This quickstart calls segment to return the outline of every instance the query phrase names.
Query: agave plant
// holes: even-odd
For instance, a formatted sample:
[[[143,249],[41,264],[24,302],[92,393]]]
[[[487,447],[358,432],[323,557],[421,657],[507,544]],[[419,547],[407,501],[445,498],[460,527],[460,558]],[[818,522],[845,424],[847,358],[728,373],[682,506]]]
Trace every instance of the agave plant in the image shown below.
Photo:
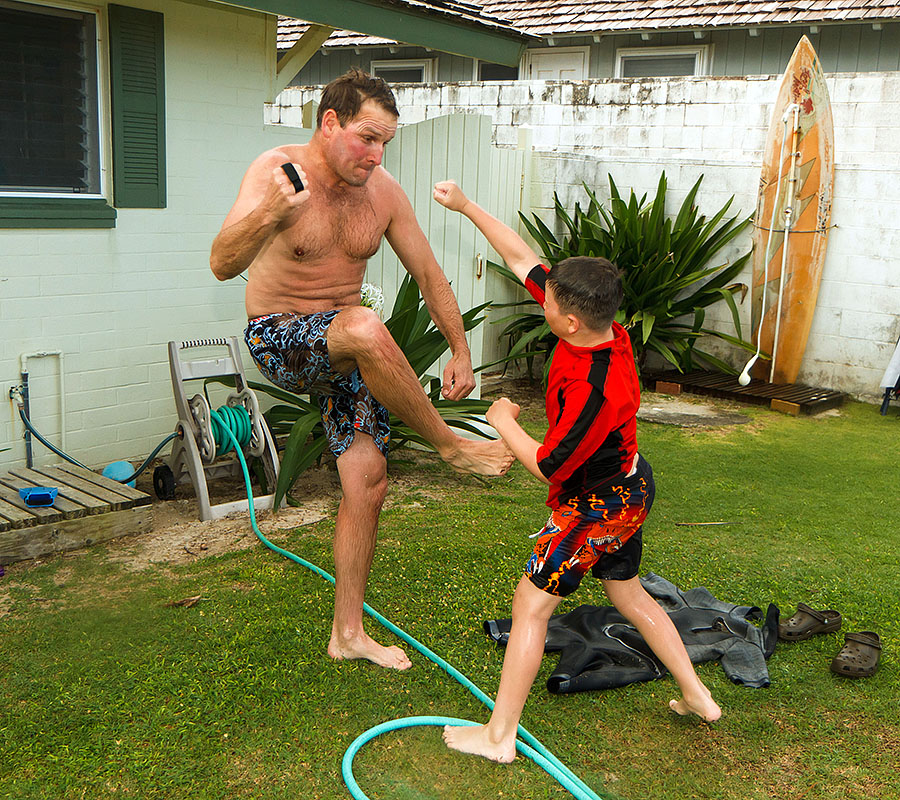
[[[449,426],[483,436],[483,432],[477,425],[489,406],[489,402],[480,400],[447,400],[440,397],[441,379],[426,372],[446,351],[449,344],[432,322],[415,281],[408,274],[402,282],[390,317],[385,324],[417,375],[432,403]],[[264,414],[274,436],[287,435],[274,500],[276,509],[300,474],[321,457],[327,446],[318,404],[313,396],[307,399],[269,384],[247,382],[254,391],[269,395],[279,402]],[[392,449],[410,443],[427,446],[431,445],[403,422],[392,415],[390,419]],[[487,302],[462,314],[465,331],[471,330],[485,320],[481,313],[487,306]]]
[[[484,367],[524,360],[529,380],[534,378],[533,370],[536,363],[543,363],[545,373],[549,366],[550,356],[558,338],[551,332],[541,307],[531,298],[517,302],[503,303],[491,303],[491,309],[512,308],[519,310],[491,322],[495,325],[506,324],[499,336],[507,339],[508,351],[505,357]],[[518,284],[519,280],[511,270],[504,265],[488,260],[488,267],[509,280]]]
[[[729,373],[735,372],[729,365],[695,346],[701,336],[711,335],[752,351],[752,344],[743,341],[735,296],[747,293],[746,284],[732,282],[744,267],[751,255],[749,250],[730,263],[716,261],[722,250],[748,227],[751,217],[727,216],[733,197],[711,219],[699,214],[695,201],[703,176],[695,182],[674,218],[665,214],[667,180],[663,172],[654,197],[649,202],[646,195],[638,199],[632,189],[626,202],[610,175],[610,201],[606,208],[587,185],[583,185],[590,201],[585,211],[577,202],[572,216],[563,208],[558,195],[554,195],[556,217],[564,224],[565,232],[560,239],[535,215],[534,222],[521,218],[550,265],[574,255],[604,257],[617,264],[623,273],[624,300],[617,318],[630,332],[637,364],[642,367],[649,352],[655,352],[681,372],[696,367],[695,359]],[[512,316],[503,334],[516,337],[508,359],[535,355],[546,349],[547,330],[534,319],[526,331],[522,322],[528,310]],[[704,327],[706,307],[723,300],[730,308],[735,330],[734,336]]]

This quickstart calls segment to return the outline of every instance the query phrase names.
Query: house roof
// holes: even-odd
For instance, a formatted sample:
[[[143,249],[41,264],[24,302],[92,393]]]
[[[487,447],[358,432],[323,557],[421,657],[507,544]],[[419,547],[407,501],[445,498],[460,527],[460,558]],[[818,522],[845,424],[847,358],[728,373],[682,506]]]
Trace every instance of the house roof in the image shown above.
[[[900,19],[900,0],[593,0],[485,0],[481,6],[462,2],[432,0],[422,4],[439,6],[449,14],[476,13],[471,9],[480,9],[482,19],[501,20],[523,32],[542,37],[692,29],[715,27],[752,27],[769,25],[874,22]],[[327,41],[326,46],[392,45],[397,41],[342,30],[334,33]],[[278,45],[280,49],[288,48],[306,29],[306,24],[296,19],[280,19],[278,31]]]
[[[592,3],[581,0],[486,0],[485,7],[491,13],[508,20],[522,30],[542,36],[718,27],[745,27],[773,25],[883,20],[900,18],[900,0],[596,0]]]

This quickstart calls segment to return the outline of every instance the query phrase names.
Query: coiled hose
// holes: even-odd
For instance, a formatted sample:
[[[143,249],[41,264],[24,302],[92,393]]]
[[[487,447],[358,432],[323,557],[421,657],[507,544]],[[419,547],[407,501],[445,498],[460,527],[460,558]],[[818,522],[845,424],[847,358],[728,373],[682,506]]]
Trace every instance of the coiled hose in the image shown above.
[[[242,467],[252,528],[258,539],[271,550],[305,567],[331,583],[335,583],[334,577],[317,566],[269,541],[259,529],[256,518],[248,469],[241,448],[241,442],[236,434],[241,432],[243,423],[235,420],[241,413],[221,415],[222,410],[210,411],[216,440],[227,439],[234,449]],[[579,800],[602,800],[591,789],[530,733],[519,724],[518,735],[523,741],[516,741],[517,750],[532,760]],[[429,716],[401,718],[377,725],[359,736],[346,751],[342,761],[342,776],[351,794],[357,800],[369,800],[353,777],[352,766],[353,758],[365,743],[385,732],[413,726],[474,725],[478,723],[454,718]],[[466,676],[428,648],[392,623],[365,602],[362,609],[371,617],[445,671],[467,689],[491,711],[494,705],[493,701]]]

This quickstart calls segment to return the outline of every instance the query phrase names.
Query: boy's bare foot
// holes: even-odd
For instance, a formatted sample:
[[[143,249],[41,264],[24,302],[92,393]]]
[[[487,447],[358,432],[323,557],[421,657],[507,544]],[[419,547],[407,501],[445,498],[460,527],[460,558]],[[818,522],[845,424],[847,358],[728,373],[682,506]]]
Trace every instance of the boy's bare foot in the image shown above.
[[[710,693],[704,688],[704,693],[688,702],[685,698],[670,701],[669,706],[674,712],[682,716],[686,716],[692,714],[696,715],[706,722],[715,722],[721,717],[722,713],[721,709],[712,698]]]
[[[341,641],[333,634],[328,646],[328,655],[336,660],[366,659],[379,666],[403,671],[411,667],[412,663],[403,650],[395,646],[386,647],[379,644],[363,632],[358,638]]]
[[[490,741],[487,730],[487,726],[452,726],[448,725],[444,727],[442,737],[445,743],[449,748],[463,752],[480,756],[499,763],[511,763],[516,757],[515,739],[510,743],[497,744]]]
[[[441,457],[457,471],[488,476],[499,476],[505,474],[516,459],[502,439],[478,441],[458,437],[456,446],[440,453]]]

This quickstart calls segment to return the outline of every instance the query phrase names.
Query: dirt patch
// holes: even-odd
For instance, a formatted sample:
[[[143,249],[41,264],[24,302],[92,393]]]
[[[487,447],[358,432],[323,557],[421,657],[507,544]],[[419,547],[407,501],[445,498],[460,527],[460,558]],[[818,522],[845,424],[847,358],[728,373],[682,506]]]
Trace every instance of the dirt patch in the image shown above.
[[[163,501],[156,497],[152,483],[152,468],[138,478],[136,487],[152,497],[153,524],[150,532],[138,537],[127,537],[107,544],[108,559],[133,572],[162,564],[188,563],[195,559],[258,546],[259,542],[252,528],[248,511],[238,511],[218,520],[200,521],[197,502],[190,484],[177,486],[175,500]],[[292,495],[299,505],[283,507],[277,514],[264,510],[255,512],[259,527],[265,536],[275,541],[290,530],[315,523],[333,516],[340,494],[336,471],[332,463],[308,470]],[[243,479],[225,477],[208,482],[210,502],[213,506],[247,498]]]
[[[259,542],[251,527],[250,514],[245,511],[235,512],[219,520],[200,521],[197,502],[190,485],[177,487],[175,501],[161,501],[155,495],[152,483],[152,471],[148,470],[138,480],[137,487],[152,497],[153,528],[149,533],[138,537],[122,539],[107,543],[108,559],[132,572],[163,564],[187,563],[195,559],[258,546]],[[291,530],[334,517],[341,497],[340,483],[334,459],[326,455],[322,464],[308,469],[290,492],[292,501],[300,505],[283,507],[276,514],[270,511],[258,511],[256,515],[260,530],[275,543]],[[401,454],[406,467],[401,475],[392,474],[385,509],[397,503],[409,503],[411,494],[427,500],[442,499],[454,490],[449,484],[444,491],[430,481],[424,482],[416,476],[419,467],[437,461],[437,456],[429,451],[405,450]],[[208,484],[211,505],[243,499],[246,495],[243,480],[238,478],[221,478]]]
[[[199,557],[219,555],[228,552],[258,546],[259,542],[251,526],[249,512],[236,512],[220,520],[199,521],[196,511],[196,503],[193,499],[155,503],[153,508],[154,524],[151,533],[139,537],[122,539],[108,546],[108,559],[130,571],[137,571],[163,563],[173,564],[189,562]],[[268,538],[277,538],[278,531],[287,531],[328,518],[331,502],[324,500],[307,503],[298,508],[287,508],[275,515],[268,511],[257,512],[259,527]]]

